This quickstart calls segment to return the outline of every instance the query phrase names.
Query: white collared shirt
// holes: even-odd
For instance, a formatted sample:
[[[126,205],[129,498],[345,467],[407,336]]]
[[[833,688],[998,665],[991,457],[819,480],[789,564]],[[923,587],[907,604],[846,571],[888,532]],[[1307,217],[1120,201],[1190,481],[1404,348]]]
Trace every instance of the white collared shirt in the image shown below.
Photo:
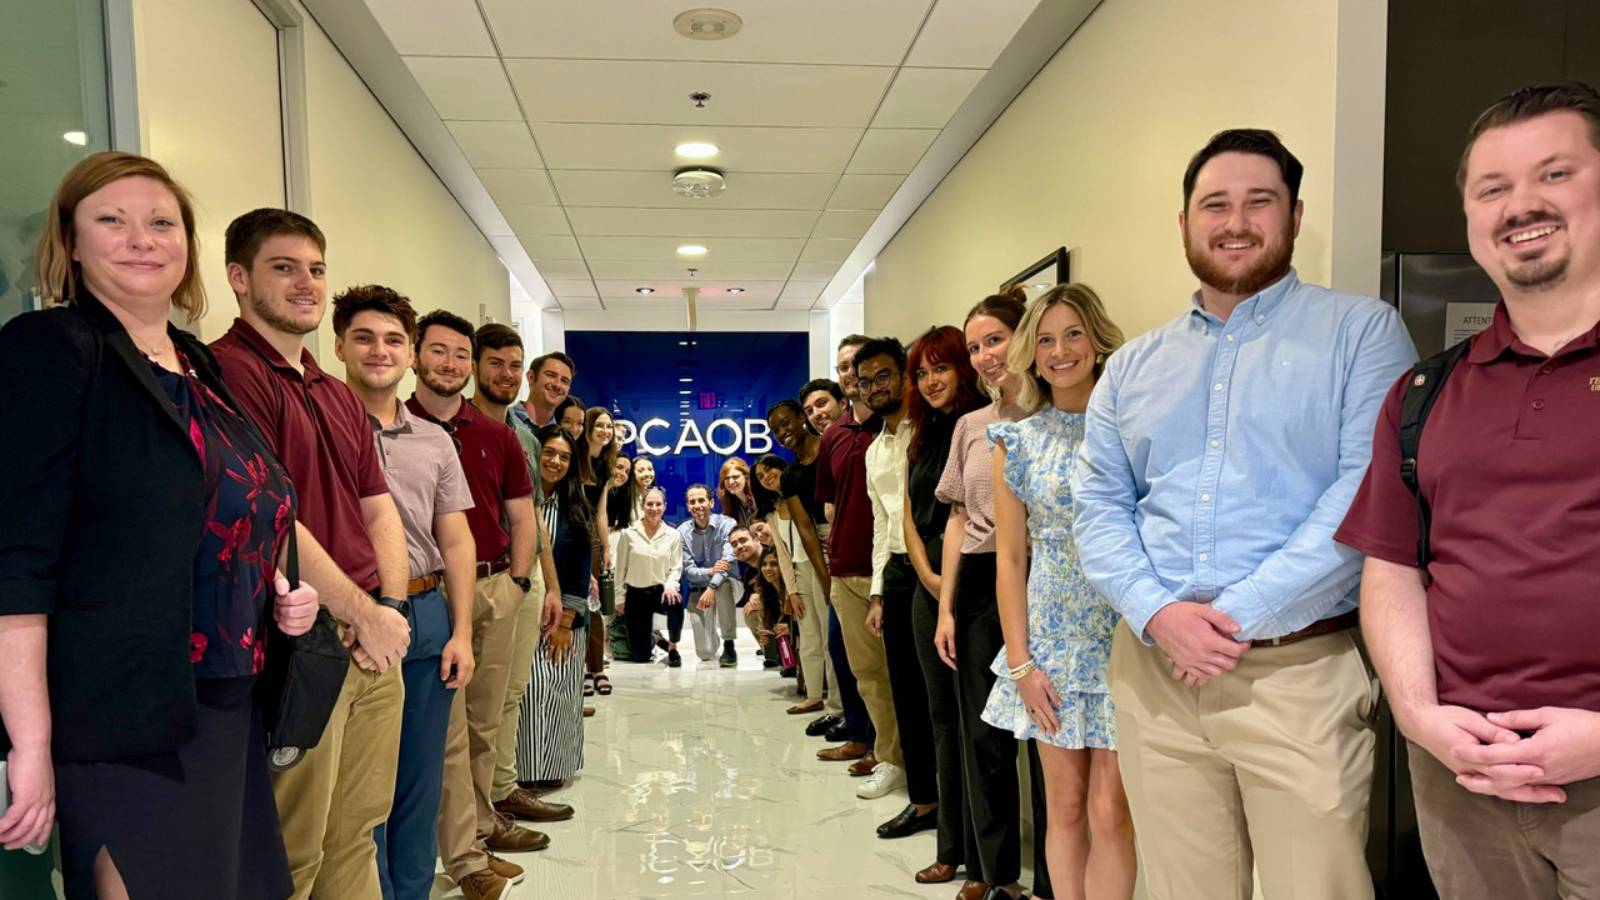
[[[891,555],[906,553],[903,528],[904,496],[907,474],[907,450],[914,430],[908,419],[903,419],[897,429],[891,432],[886,421],[883,429],[868,447],[865,458],[867,490],[873,514],[872,572],[871,596],[882,595],[885,568]]]
[[[681,577],[683,555],[681,539],[678,531],[664,521],[660,522],[653,537],[646,533],[645,523],[641,520],[621,531],[615,555],[615,579],[617,584],[624,587],[647,588],[662,586],[672,589],[677,589]]]

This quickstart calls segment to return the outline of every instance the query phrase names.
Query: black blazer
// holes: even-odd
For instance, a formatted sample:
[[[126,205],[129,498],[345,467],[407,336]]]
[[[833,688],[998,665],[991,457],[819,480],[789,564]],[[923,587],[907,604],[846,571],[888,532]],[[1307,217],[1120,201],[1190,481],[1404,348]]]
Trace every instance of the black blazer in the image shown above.
[[[176,749],[195,732],[197,717],[189,638],[192,626],[192,572],[202,534],[206,493],[202,468],[186,430],[130,336],[105,306],[81,290],[75,304],[22,314],[0,328],[0,382],[6,392],[0,415],[0,615],[49,613],[48,674],[55,757],[75,761],[97,761]],[[241,409],[225,386],[212,353],[193,335],[169,325],[167,331],[201,380],[236,411]]]

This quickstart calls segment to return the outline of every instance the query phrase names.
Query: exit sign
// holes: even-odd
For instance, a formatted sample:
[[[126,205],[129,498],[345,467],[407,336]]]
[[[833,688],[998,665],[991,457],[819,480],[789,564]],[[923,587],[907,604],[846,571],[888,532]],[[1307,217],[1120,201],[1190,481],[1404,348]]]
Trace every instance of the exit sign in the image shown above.
[[[710,410],[718,408],[718,394],[713,391],[700,391],[697,400],[698,408],[702,410]]]

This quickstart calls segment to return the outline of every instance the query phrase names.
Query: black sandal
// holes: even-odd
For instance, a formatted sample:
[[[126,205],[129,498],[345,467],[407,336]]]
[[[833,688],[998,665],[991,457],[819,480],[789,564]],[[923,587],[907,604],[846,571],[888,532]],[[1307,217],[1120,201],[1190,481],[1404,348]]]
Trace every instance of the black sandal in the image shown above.
[[[603,674],[593,676],[594,691],[603,696],[608,696],[612,694],[613,689],[608,677]]]
[[[595,676],[586,673],[584,677],[583,692],[583,697],[590,697],[594,695],[596,691],[594,683]]]

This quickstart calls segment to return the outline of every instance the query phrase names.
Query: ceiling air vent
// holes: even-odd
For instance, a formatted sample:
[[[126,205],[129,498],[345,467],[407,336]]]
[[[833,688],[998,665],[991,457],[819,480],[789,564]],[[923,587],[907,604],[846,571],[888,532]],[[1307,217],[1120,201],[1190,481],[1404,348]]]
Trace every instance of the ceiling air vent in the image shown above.
[[[721,173],[713,169],[696,167],[679,170],[672,179],[672,187],[675,192],[689,198],[702,199],[720,194],[726,188],[726,180]]]
[[[738,33],[742,27],[742,19],[732,11],[716,8],[696,8],[681,13],[673,19],[674,29],[680,34],[691,39],[711,41],[726,39]]]

